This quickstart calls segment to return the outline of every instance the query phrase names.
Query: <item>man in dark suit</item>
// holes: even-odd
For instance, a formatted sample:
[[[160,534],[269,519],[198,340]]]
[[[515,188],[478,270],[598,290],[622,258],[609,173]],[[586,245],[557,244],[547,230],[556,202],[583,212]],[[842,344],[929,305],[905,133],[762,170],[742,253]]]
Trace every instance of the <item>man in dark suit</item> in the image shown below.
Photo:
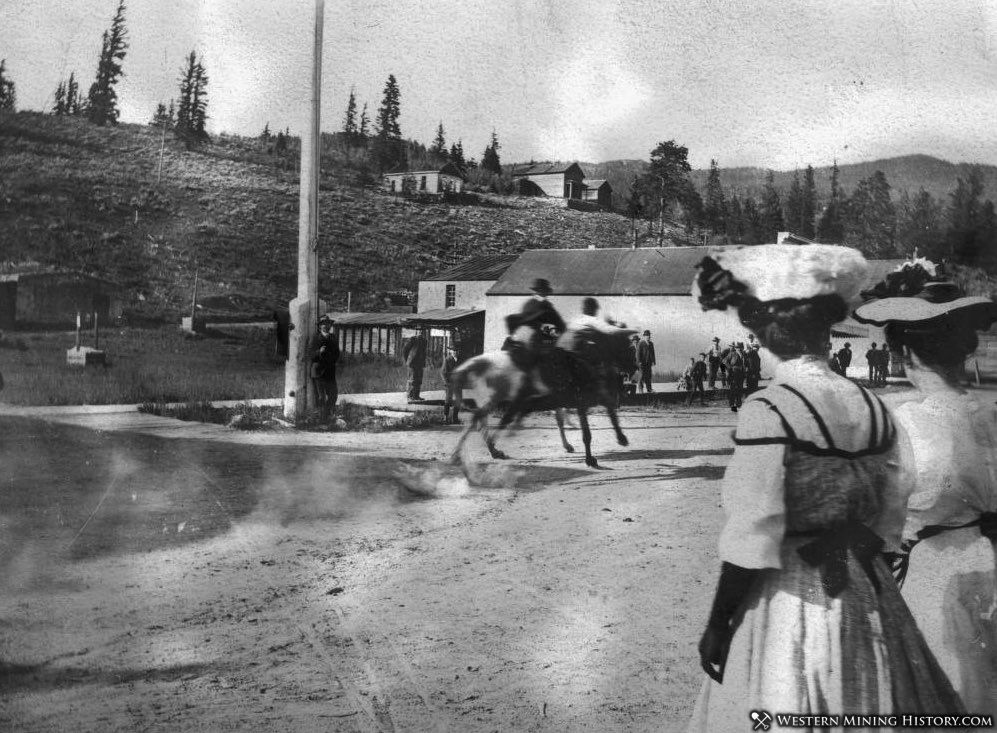
[[[338,397],[338,388],[336,378],[336,371],[340,350],[337,337],[332,332],[332,322],[324,317],[319,324],[319,336],[313,347],[312,355],[311,376],[316,396],[316,404],[320,411],[321,420],[325,422],[329,420],[334,410]]]
[[[725,363],[727,375],[729,404],[733,412],[737,412],[742,404],[746,362],[743,343],[737,341],[728,352],[725,358]]]
[[[865,356],[868,368],[868,375],[869,381],[872,386],[875,386],[878,378],[878,373],[879,353],[876,342],[872,342],[870,347]]]
[[[746,393],[749,394],[758,389],[761,373],[760,345],[756,340],[746,349],[745,356],[745,383]]]
[[[850,343],[846,342],[843,347],[837,352],[837,356],[840,369],[840,373],[843,377],[847,375],[847,370],[851,363],[853,354],[852,353]]]
[[[409,370],[409,378],[407,386],[408,403],[424,401],[420,393],[427,352],[427,343],[424,332],[420,330],[404,344],[402,356]]]
[[[637,346],[637,361],[640,372],[640,386],[648,393],[653,392],[652,381],[652,369],[656,362],[654,345],[651,340],[651,331],[645,330]]]

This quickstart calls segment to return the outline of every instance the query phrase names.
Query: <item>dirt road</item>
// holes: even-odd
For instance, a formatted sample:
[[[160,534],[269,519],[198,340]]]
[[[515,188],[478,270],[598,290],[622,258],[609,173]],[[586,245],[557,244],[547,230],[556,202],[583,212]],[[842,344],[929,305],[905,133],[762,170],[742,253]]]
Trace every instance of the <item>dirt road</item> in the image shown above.
[[[733,416],[719,407],[699,411],[623,412],[630,447],[616,447],[605,416],[595,417],[595,449],[605,469],[587,470],[579,457],[563,455],[550,416],[537,416],[503,446],[512,458],[481,473],[482,487],[473,487],[442,462],[456,438],[456,428],[373,434],[242,433],[212,426],[186,426],[158,418],[50,417],[45,421],[0,417],[2,593],[0,597],[0,727],[19,730],[180,731],[254,730],[309,731],[551,731],[682,730],[702,679],[694,652],[715,583],[720,479],[729,455]],[[470,457],[484,462],[484,449],[474,440]]]

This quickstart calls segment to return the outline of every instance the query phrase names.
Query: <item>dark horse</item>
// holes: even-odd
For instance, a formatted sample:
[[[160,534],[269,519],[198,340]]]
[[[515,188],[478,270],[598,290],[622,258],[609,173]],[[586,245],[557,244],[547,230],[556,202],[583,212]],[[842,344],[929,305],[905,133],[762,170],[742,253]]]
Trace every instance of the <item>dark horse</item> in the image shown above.
[[[582,433],[588,467],[599,467],[591,451],[591,433],[588,421],[588,411],[599,404],[606,408],[619,444],[626,446],[628,442],[620,427],[616,410],[619,400],[620,372],[630,373],[635,369],[633,352],[628,339],[634,330],[615,328],[608,332],[585,330],[579,339],[580,347],[575,353],[556,347],[549,347],[541,352],[538,366],[527,369],[518,366],[508,351],[486,353],[468,360],[456,368],[451,378],[454,386],[472,391],[476,406],[472,418],[455,447],[452,461],[461,461],[461,447],[472,430],[478,428],[493,459],[507,457],[494,446],[498,434],[527,414],[541,410],[554,410],[563,446],[569,453],[574,451],[564,435],[563,409],[577,410]],[[490,436],[487,426],[488,414],[497,408],[504,411],[497,430]]]

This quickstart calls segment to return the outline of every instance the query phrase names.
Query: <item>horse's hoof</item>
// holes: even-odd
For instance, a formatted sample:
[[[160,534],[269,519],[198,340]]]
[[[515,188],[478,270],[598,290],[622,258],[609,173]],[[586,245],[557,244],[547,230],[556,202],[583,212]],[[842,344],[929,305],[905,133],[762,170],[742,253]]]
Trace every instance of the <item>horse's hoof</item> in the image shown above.
[[[595,458],[586,458],[586,465],[591,468],[599,468],[599,464]]]
[[[629,445],[629,441],[624,434],[620,434],[617,439],[620,446],[627,446]]]
[[[575,452],[575,450],[573,446],[569,444],[564,444],[564,448],[566,452],[571,453]]]

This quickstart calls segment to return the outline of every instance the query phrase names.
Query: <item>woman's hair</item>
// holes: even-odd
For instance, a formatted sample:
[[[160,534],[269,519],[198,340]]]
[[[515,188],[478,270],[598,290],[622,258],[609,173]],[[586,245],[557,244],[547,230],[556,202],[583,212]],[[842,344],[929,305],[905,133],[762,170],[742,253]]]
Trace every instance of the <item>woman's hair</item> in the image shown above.
[[[755,333],[762,345],[782,358],[793,358],[807,353],[823,355],[828,341],[830,326],[847,317],[848,309],[843,297],[836,294],[821,295],[805,299],[786,299],[763,301],[746,294],[747,286],[735,279],[729,271],[723,269],[712,258],[706,257],[699,265],[700,270],[697,281],[700,292],[699,300],[705,309],[726,310],[727,306],[736,308],[742,324]]]
[[[844,319],[848,311],[845,301],[838,294],[828,294],[806,299],[788,299],[763,302],[749,297],[737,308],[741,323],[754,332],[763,346],[782,358],[791,358],[805,354],[824,355],[831,325]]]
[[[947,368],[959,366],[977,349],[979,343],[976,331],[971,325],[958,318],[943,317],[930,324],[912,324],[890,323],[885,328],[886,339],[891,348],[899,351],[904,347],[909,348],[925,365]]]

